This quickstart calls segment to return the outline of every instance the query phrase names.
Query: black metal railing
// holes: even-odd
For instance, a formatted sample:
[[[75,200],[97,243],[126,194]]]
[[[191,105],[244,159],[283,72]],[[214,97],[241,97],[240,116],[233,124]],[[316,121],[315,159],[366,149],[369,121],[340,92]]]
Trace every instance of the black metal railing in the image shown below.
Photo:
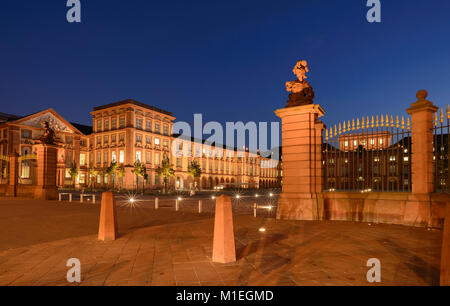
[[[369,192],[373,191],[388,192],[411,192],[411,144],[410,119],[402,117],[400,121],[398,116],[395,118],[381,115],[365,119],[348,121],[330,128],[325,131],[323,151],[324,181],[325,191],[346,191]]]
[[[449,149],[450,115],[450,109],[447,104],[447,108],[445,116],[442,108],[439,112],[435,113],[435,117],[433,129],[434,138],[433,145],[433,155],[435,186],[435,192],[450,193],[449,178],[449,170],[448,166],[449,162]]]

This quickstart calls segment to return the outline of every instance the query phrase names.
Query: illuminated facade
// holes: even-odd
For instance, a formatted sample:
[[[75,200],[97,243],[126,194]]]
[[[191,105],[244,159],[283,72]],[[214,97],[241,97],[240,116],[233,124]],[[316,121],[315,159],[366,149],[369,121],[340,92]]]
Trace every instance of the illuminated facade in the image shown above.
[[[35,184],[36,161],[33,157],[33,140],[42,135],[41,121],[48,121],[61,142],[57,158],[57,186],[62,187],[82,187],[105,188],[113,185],[118,188],[129,189],[145,186],[146,189],[156,189],[161,187],[163,181],[156,171],[165,156],[169,158],[175,171],[175,176],[170,179],[169,186],[176,189],[191,189],[194,185],[194,179],[188,174],[188,166],[194,158],[202,169],[202,175],[197,180],[197,186],[201,189],[211,189],[215,187],[234,188],[260,188],[279,187],[281,183],[281,168],[278,162],[244,150],[216,146],[189,139],[178,140],[172,133],[172,128],[175,117],[170,112],[132,100],[126,100],[93,108],[91,127],[68,122],[52,109],[45,110],[41,112],[20,118],[12,115],[0,114],[0,137],[1,175],[0,184],[8,184],[8,156],[15,151],[21,156],[19,167],[19,184]],[[145,165],[147,176],[145,180],[137,176],[132,172],[137,161]],[[125,170],[120,174],[106,171],[113,161]],[[72,175],[70,170],[76,164],[77,176]],[[174,154],[173,150],[183,150],[183,154]]]

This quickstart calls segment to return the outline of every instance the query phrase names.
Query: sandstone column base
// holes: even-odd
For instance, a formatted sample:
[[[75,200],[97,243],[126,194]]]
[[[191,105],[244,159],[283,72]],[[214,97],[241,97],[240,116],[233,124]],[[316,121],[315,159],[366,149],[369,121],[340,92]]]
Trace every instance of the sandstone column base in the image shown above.
[[[113,192],[103,192],[102,195],[100,216],[99,225],[98,240],[106,241],[115,240],[118,236],[118,228],[116,215],[116,211],[115,198]]]
[[[236,261],[236,257],[234,233],[232,209],[231,202],[231,197],[224,195],[222,195],[216,198],[215,222],[214,229],[213,254],[212,258],[213,262],[222,263],[230,263]]]
[[[34,192],[34,197],[35,199],[46,200],[56,200],[58,197],[58,190],[56,186],[36,186]]]
[[[441,256],[440,280],[440,286],[450,286],[450,204],[447,204],[445,217],[445,221],[443,235],[442,249]]]
[[[323,215],[324,201],[322,193],[282,193],[279,198],[278,203],[277,215],[277,219],[290,220],[321,220]]]

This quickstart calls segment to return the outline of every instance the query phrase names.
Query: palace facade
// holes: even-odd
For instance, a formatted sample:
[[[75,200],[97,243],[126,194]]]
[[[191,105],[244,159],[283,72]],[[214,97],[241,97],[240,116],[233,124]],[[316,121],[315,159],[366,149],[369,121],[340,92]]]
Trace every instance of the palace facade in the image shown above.
[[[0,113],[0,167],[1,171],[0,184],[8,184],[9,155],[17,153],[19,157],[19,184],[28,185],[36,184],[36,162],[33,149],[33,143],[43,132],[40,122],[47,121],[55,132],[60,143],[57,158],[57,187],[104,188],[114,186],[125,189],[143,188],[152,189],[161,188],[163,181],[156,171],[165,157],[169,158],[176,174],[169,180],[169,187],[176,189],[191,189],[194,185],[194,179],[188,174],[188,167],[192,160],[196,160],[202,169],[201,177],[197,179],[197,187],[201,189],[226,188],[272,188],[281,186],[281,166],[278,161],[263,157],[258,153],[242,149],[230,148],[217,144],[209,144],[201,140],[183,138],[172,134],[172,128],[175,118],[171,112],[129,99],[97,107],[91,112],[92,120],[92,127],[68,122],[51,108],[37,113],[22,117]],[[133,172],[135,162],[140,162],[146,169],[146,179],[136,176]],[[119,174],[106,171],[113,161],[124,170]],[[77,170],[74,176],[73,167]]]

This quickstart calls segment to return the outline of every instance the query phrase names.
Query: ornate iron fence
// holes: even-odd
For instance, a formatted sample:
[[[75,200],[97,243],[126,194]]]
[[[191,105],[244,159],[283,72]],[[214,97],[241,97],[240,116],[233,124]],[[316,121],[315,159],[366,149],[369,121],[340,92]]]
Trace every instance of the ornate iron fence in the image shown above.
[[[440,109],[440,112],[435,113],[435,117],[433,131],[434,136],[433,147],[433,154],[435,185],[435,191],[438,192],[450,193],[449,178],[449,170],[448,166],[449,162],[449,145],[450,123],[450,108],[448,104],[445,116],[443,109]]]
[[[345,122],[333,126],[325,130],[323,151],[324,181],[325,191],[348,191],[369,192],[373,191],[390,192],[411,192],[411,137],[410,118],[397,118],[379,115],[370,117]]]

